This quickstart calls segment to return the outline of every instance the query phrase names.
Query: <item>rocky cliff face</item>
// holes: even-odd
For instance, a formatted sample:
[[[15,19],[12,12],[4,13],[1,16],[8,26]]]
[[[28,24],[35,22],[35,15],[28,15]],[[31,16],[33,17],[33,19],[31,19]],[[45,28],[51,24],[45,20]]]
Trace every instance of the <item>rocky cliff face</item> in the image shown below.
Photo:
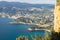
[[[57,0],[56,3],[54,11],[54,30],[55,32],[59,32],[60,28],[60,0]]]

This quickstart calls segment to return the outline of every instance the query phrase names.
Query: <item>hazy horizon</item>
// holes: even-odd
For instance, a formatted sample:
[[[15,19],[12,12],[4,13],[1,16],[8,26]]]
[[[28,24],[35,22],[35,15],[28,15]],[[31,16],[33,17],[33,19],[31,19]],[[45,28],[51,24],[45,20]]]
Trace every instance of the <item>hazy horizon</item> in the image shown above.
[[[0,0],[1,1],[12,2],[19,2],[24,3],[35,4],[55,4],[56,0],[37,0],[39,1],[35,0]],[[43,1],[43,2],[42,3],[42,1]]]

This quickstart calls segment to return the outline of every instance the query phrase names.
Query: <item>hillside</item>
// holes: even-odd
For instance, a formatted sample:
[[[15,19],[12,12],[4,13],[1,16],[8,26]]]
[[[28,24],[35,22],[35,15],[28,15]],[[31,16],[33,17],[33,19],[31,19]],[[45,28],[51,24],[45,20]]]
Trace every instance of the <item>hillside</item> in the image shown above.
[[[50,4],[33,4],[25,3],[15,2],[11,2],[1,1],[0,4],[0,13],[4,13],[8,15],[9,13],[10,16],[15,15],[18,13],[19,14],[37,14],[35,13],[39,14],[50,12],[54,7],[54,5]],[[45,15],[46,14],[44,14],[44,15]]]

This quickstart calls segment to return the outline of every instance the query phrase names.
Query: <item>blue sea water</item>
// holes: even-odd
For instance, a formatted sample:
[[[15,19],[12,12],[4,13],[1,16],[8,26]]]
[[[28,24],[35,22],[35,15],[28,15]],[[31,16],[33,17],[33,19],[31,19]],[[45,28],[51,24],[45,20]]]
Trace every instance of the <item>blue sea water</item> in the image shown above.
[[[0,40],[17,40],[15,39],[19,36],[26,36],[35,35],[39,35],[44,36],[45,35],[45,31],[44,30],[38,31],[32,31],[26,30],[31,26],[33,25],[29,25],[25,24],[26,25],[21,24],[17,25],[18,24],[10,24],[9,22],[13,21],[13,19],[4,18],[0,18]]]

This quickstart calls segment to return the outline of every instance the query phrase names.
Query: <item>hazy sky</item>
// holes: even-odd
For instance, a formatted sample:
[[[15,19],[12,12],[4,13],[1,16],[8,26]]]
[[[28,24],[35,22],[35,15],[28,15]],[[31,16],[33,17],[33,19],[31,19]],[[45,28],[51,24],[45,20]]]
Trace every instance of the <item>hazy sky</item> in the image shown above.
[[[39,4],[55,4],[55,1],[57,0],[0,0],[0,1],[4,1],[15,2],[23,2],[28,3]]]

